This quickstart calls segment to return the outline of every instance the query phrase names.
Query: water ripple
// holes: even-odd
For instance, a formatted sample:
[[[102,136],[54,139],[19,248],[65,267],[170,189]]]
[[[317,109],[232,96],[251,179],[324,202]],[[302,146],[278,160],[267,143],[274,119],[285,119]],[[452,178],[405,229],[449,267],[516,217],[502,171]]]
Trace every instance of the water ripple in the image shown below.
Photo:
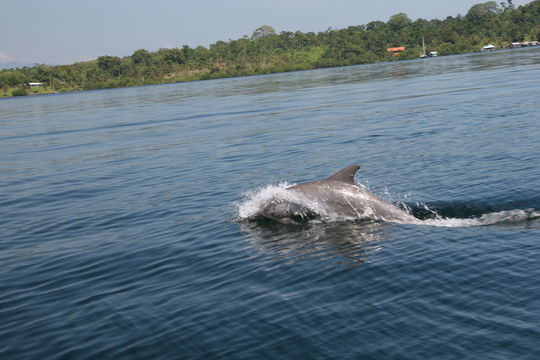
[[[0,233],[0,354],[7,359],[77,358],[154,359],[351,358],[534,359],[540,342],[538,291],[540,218],[532,216],[540,209],[537,185],[540,178],[537,115],[538,48],[260,76],[190,83],[1,100]],[[296,226],[262,222],[234,222],[244,193],[284,181],[301,182],[324,178],[330,170],[354,163],[363,165],[356,180],[389,201],[409,209],[425,225],[359,221],[310,222]],[[461,227],[448,227],[458,218]],[[467,222],[486,226],[462,226]]]

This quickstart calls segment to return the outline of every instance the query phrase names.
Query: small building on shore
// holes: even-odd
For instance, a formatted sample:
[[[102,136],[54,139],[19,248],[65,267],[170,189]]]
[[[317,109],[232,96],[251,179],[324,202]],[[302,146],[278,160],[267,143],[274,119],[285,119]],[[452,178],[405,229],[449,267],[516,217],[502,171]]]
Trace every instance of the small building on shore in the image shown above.
[[[393,56],[397,56],[398,55],[407,48],[403,46],[398,46],[400,47],[393,47],[387,48],[387,51],[392,53]]]
[[[31,87],[40,87],[44,86],[44,84],[40,82],[30,82],[27,84]]]

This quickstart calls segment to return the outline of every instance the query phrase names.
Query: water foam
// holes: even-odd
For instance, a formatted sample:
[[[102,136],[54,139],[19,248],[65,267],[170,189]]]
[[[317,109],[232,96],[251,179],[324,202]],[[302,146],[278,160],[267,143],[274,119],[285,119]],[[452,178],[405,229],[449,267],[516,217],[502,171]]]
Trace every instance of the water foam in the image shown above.
[[[237,220],[246,220],[256,218],[265,205],[271,202],[287,202],[299,204],[312,212],[326,217],[326,210],[318,203],[304,196],[298,192],[287,191],[287,188],[296,185],[286,182],[282,182],[276,185],[268,185],[264,187],[255,189],[244,193],[244,200],[241,202],[236,204],[238,209],[238,215]]]
[[[253,218],[261,210],[263,206],[277,196],[278,197],[286,197],[287,195],[286,189],[292,185],[286,182],[283,182],[276,185],[268,185],[262,188],[259,188],[243,193],[244,200],[236,205],[238,208],[238,220],[243,220]]]

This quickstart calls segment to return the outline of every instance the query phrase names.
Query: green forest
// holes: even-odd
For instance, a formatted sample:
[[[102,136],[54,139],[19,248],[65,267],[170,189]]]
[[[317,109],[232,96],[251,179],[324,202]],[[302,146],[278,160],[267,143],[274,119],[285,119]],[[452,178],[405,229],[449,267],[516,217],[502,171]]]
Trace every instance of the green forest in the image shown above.
[[[492,1],[473,5],[465,15],[449,16],[443,20],[410,19],[404,12],[393,15],[387,22],[376,21],[339,30],[330,28],[321,32],[276,32],[271,26],[263,25],[250,35],[234,40],[216,42],[208,47],[200,46],[193,48],[186,46],[170,49],[162,49],[152,52],[140,48],[127,57],[101,56],[95,60],[67,65],[40,65],[0,71],[0,96],[9,96],[157,84],[292,71],[418,58],[422,50],[422,36],[428,51],[436,51],[441,55],[459,54],[479,51],[484,45],[492,44],[499,48],[504,48],[515,42],[540,40],[540,0],[533,1],[523,6],[516,7],[509,1],[499,3]],[[386,49],[400,46],[407,48],[395,56]],[[32,82],[44,84],[39,87],[29,87]]]

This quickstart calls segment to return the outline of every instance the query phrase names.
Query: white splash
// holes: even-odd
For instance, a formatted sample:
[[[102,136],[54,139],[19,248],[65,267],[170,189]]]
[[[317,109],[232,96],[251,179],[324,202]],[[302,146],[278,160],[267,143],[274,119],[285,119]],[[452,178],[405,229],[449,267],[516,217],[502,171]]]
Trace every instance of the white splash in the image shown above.
[[[264,205],[275,197],[284,197],[288,195],[286,189],[291,186],[288,182],[283,182],[277,185],[267,185],[266,187],[254,189],[244,193],[244,201],[236,204],[238,208],[238,219],[241,220],[251,218],[257,214]]]
[[[238,220],[250,219],[256,216],[266,204],[272,201],[279,201],[295,203],[303,205],[305,208],[323,216],[327,215],[325,209],[318,203],[304,196],[300,192],[287,191],[287,188],[296,185],[286,182],[282,182],[276,185],[268,185],[264,187],[255,189],[244,193],[244,201],[236,204],[238,208]]]

